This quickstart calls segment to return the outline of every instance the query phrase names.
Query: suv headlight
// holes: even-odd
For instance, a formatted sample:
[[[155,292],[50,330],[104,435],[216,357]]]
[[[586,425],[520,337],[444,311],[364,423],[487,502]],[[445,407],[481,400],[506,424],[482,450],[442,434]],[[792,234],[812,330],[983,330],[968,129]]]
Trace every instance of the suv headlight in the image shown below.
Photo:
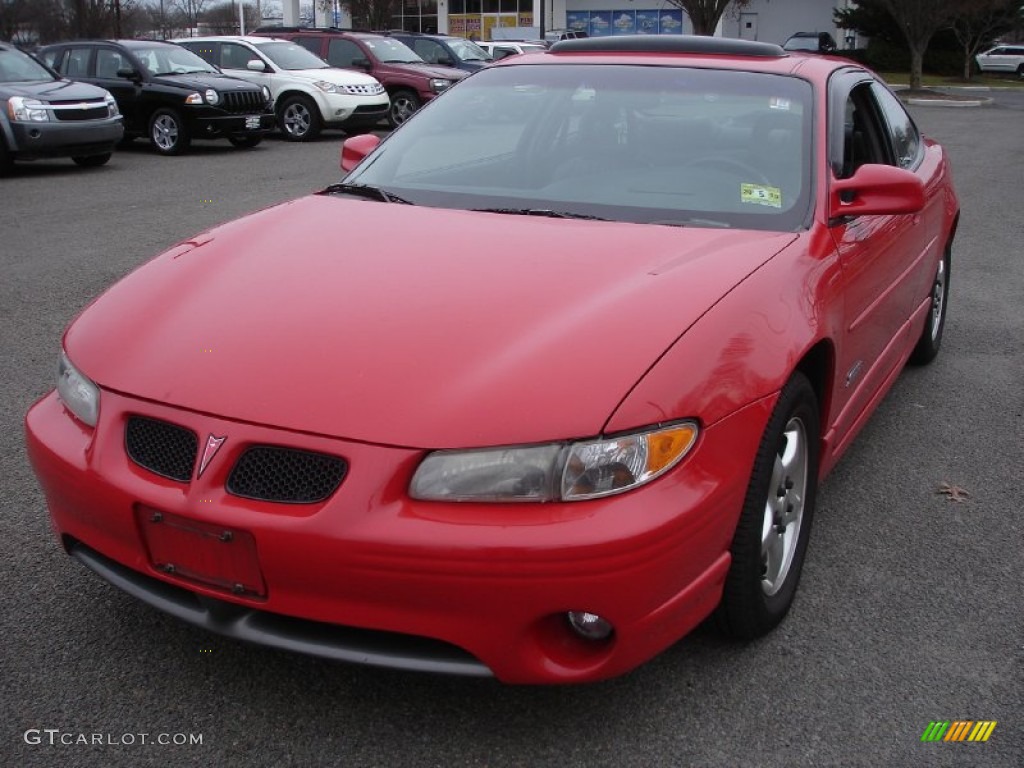
[[[270,102],[272,99],[272,94],[269,88],[266,85],[262,86],[262,91],[265,101]]]
[[[62,351],[60,356],[58,374],[57,391],[60,398],[67,408],[81,421],[91,427],[96,425],[98,418],[100,391],[96,384],[86,377],[73,366],[66,354]]]
[[[416,470],[410,485],[410,496],[424,500],[498,502],[527,501],[534,502],[594,499],[624,492],[648,483],[676,465],[695,444],[699,431],[696,422],[688,420],[632,433],[576,442],[460,451],[439,451],[428,454]]]
[[[200,105],[204,103],[203,95],[198,92],[194,92],[185,97],[185,104],[192,105]]]
[[[7,111],[11,120],[21,122],[45,122],[50,120],[49,112],[45,103],[36,99],[14,96],[8,100]]]
[[[109,118],[120,114],[118,105],[114,97],[108,93],[105,97],[105,102],[107,106]]]
[[[325,93],[343,93],[345,92],[341,86],[337,86],[336,84],[325,81],[316,81],[312,84]]]
[[[435,92],[439,92],[449,88],[452,84],[451,80],[439,78],[434,78],[429,81],[429,85]]]
[[[204,95],[207,102],[211,105],[215,105],[219,103],[220,99],[219,93],[214,89],[207,89]]]

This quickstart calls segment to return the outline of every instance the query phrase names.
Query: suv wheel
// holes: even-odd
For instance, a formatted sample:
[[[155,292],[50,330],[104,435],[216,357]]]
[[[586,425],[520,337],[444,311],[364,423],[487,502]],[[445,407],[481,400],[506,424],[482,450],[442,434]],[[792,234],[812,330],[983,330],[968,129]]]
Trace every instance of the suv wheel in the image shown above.
[[[280,129],[287,140],[294,141],[309,141],[318,136],[322,128],[322,123],[318,109],[313,101],[306,96],[296,95],[285,100],[280,107],[278,116]]]
[[[7,150],[5,141],[2,135],[0,138],[0,177],[7,175],[13,170],[13,159],[9,151]]]
[[[160,154],[169,155],[177,155],[187,151],[191,140],[182,118],[178,113],[170,109],[159,109],[151,116],[149,128],[149,136],[154,147]]]
[[[392,128],[396,128],[407,120],[414,112],[420,108],[421,104],[419,97],[414,92],[406,90],[400,90],[391,95],[391,106],[388,114],[389,122]]]

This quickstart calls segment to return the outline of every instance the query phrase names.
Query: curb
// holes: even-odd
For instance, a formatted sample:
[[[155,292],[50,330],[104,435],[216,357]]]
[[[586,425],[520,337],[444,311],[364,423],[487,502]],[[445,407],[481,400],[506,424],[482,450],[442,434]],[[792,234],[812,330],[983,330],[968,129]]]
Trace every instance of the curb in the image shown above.
[[[924,106],[966,108],[979,107],[990,104],[994,101],[990,96],[985,98],[966,100],[909,98],[904,100],[904,103],[916,106]]]

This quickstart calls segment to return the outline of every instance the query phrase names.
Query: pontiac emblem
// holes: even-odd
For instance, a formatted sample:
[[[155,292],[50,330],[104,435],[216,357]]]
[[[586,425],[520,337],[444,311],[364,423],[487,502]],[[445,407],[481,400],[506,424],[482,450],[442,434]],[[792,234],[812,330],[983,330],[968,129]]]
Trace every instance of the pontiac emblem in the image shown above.
[[[204,472],[223,444],[226,440],[228,436],[215,436],[210,434],[207,439],[201,459],[197,477],[201,477]]]

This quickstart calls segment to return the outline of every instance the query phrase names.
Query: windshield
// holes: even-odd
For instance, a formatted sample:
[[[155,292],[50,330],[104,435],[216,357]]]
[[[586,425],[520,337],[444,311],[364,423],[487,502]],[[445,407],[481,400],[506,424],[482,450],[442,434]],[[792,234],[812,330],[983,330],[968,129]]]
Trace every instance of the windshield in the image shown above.
[[[414,204],[447,208],[529,210],[633,222],[738,227],[790,231],[806,226],[811,188],[811,86],[795,77],[663,66],[589,65],[504,66],[484,69],[446,92],[397,131],[345,179],[349,182],[376,187]]]
[[[462,39],[449,39],[448,43],[455,56],[460,60],[467,61],[475,61],[473,60],[487,61],[491,58],[485,50],[471,41]]]
[[[209,73],[220,74],[218,70],[194,53],[178,45],[158,45],[160,46],[132,48],[132,52],[141,62],[150,75],[174,75],[198,73]]]
[[[324,60],[297,44],[289,42],[276,41],[278,42],[259,43],[256,47],[276,65],[284,70],[301,70],[330,68]]]
[[[0,82],[51,82],[56,78],[48,70],[28,55],[20,51],[0,47]]]
[[[424,63],[423,59],[410,48],[402,42],[390,38],[370,39],[363,38],[363,43],[370,48],[382,63]]]
[[[808,36],[792,37],[784,43],[783,49],[790,51],[802,51],[817,52],[819,49],[819,40],[817,35],[813,36]]]

